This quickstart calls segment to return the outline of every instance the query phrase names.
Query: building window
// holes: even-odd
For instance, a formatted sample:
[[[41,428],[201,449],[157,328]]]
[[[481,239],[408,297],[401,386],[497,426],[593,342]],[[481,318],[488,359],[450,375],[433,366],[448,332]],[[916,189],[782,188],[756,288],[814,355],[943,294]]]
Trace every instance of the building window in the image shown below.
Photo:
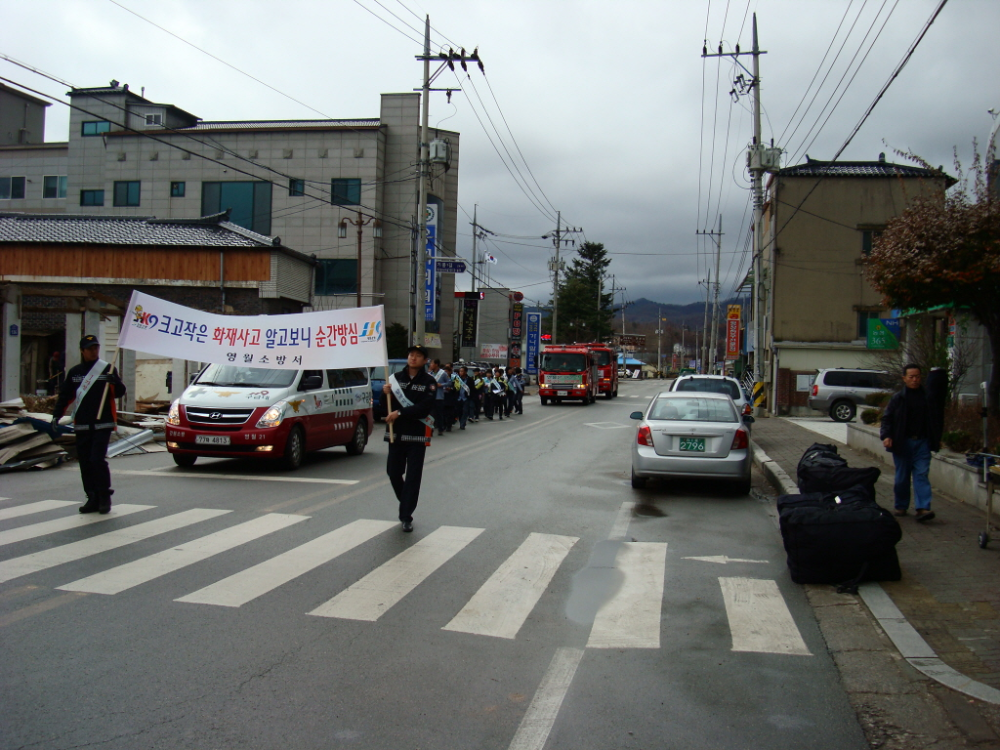
[[[882,229],[866,229],[862,231],[862,251],[864,256],[866,257],[870,255],[873,247],[873,241],[882,235]]]
[[[268,182],[246,182],[202,182],[202,215],[205,216],[231,210],[229,220],[233,223],[263,235],[269,235],[271,230],[272,183]]]
[[[81,135],[85,137],[101,135],[110,131],[111,122],[105,121],[86,121],[82,123]]]
[[[67,194],[67,176],[45,176],[43,179],[43,198],[47,199],[54,198],[65,198]]]
[[[315,294],[320,295],[351,294],[357,294],[357,259],[324,259],[318,261],[315,278]]]
[[[868,320],[880,318],[881,314],[879,311],[869,312],[871,311],[859,311],[857,314],[857,339],[867,339],[868,335]]]
[[[360,205],[361,201],[361,179],[333,179],[331,182],[331,202],[335,205]]]
[[[115,181],[114,186],[113,205],[117,207],[136,207],[140,205],[140,181]]]
[[[304,196],[304,180],[292,178],[289,181],[289,196]]]
[[[148,126],[162,126],[162,114],[158,113],[154,114],[145,114],[145,124]]]
[[[14,176],[10,177],[0,177],[0,200],[19,199],[25,198],[25,190],[26,178],[23,176]]]
[[[171,197],[185,197],[186,191],[186,182],[170,182],[170,193]]]
[[[104,206],[104,190],[80,190],[80,206]]]

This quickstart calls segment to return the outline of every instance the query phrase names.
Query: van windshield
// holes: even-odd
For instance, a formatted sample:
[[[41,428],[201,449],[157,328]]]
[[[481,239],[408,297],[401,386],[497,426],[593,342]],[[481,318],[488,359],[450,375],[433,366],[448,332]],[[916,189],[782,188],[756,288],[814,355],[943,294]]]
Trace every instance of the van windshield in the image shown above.
[[[540,370],[547,372],[583,372],[587,369],[585,356],[580,353],[563,353],[543,353],[541,360]]]
[[[213,364],[207,367],[197,378],[194,384],[200,385],[255,388],[278,388],[289,387],[294,381],[298,371],[244,367]]]
[[[605,350],[596,350],[594,354],[597,366],[606,366],[611,364],[612,352]]]

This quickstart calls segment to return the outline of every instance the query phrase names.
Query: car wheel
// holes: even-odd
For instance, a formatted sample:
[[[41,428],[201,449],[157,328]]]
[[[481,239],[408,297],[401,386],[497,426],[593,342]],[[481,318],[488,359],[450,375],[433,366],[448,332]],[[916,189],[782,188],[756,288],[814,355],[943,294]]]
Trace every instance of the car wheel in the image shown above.
[[[363,453],[368,442],[367,430],[363,420],[359,420],[355,429],[353,437],[350,443],[346,444],[346,450],[349,455],[359,455]]]
[[[296,470],[301,466],[304,454],[304,436],[301,427],[297,426],[292,429],[287,440],[282,461],[283,467],[287,470]]]
[[[605,399],[607,400],[611,400],[613,397],[613,393],[610,391],[608,391],[605,395]]]
[[[194,466],[198,456],[187,454],[180,454],[174,453],[172,456],[175,463],[178,467],[188,468]]]
[[[738,482],[733,485],[732,489],[733,495],[741,497],[747,495],[750,493],[752,485],[751,479],[747,478]]]
[[[854,418],[856,411],[856,407],[852,402],[845,400],[841,400],[834,403],[831,408],[829,413],[831,418],[837,422],[849,422]]]
[[[641,489],[646,486],[647,478],[638,476],[634,473],[634,467],[631,472],[631,485],[633,489]]]
[[[542,406],[544,406],[548,405],[549,401],[550,400],[546,397],[540,397],[540,402]]]

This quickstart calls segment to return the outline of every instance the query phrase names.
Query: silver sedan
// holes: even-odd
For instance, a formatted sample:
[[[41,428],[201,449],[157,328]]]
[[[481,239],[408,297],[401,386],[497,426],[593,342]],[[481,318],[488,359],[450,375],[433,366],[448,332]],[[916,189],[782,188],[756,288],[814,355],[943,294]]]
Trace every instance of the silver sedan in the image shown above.
[[[730,396],[712,393],[662,392],[652,399],[645,412],[632,412],[631,419],[641,420],[632,447],[632,488],[642,488],[650,477],[715,479],[733,484],[734,490],[740,494],[748,494],[751,484],[751,448],[749,431],[743,421],[752,422],[753,416],[742,419]]]

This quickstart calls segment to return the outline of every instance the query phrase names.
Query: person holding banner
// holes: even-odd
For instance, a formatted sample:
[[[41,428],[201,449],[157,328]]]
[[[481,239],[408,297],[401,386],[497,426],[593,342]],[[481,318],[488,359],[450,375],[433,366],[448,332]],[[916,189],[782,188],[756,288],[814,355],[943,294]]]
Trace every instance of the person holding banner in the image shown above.
[[[111,509],[111,478],[106,456],[111,434],[116,425],[116,410],[114,400],[123,396],[127,390],[112,365],[100,359],[100,343],[94,335],[82,337],[80,344],[82,362],[70,369],[62,386],[53,413],[53,427],[71,404],[81,478],[87,500],[78,510],[82,513],[98,512],[106,515]]]
[[[438,387],[437,379],[423,369],[429,355],[423,346],[414,345],[407,350],[407,368],[389,376],[383,390],[387,398],[388,413],[386,417],[388,449],[387,473],[399,504],[399,518],[404,532],[412,532],[413,512],[417,506],[426,448],[430,443],[434,422],[430,416],[435,406]]]

